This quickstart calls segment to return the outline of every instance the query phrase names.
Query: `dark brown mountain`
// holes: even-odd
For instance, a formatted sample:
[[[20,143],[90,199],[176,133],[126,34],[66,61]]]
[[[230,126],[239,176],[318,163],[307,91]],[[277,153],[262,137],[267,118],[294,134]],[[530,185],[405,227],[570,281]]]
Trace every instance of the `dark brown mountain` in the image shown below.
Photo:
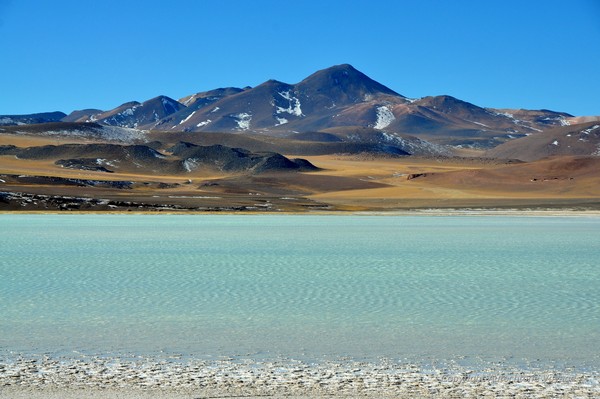
[[[95,122],[101,125],[170,132],[218,132],[252,134],[292,138],[298,134],[312,133],[313,140],[331,142],[331,136],[322,135],[317,139],[316,133],[334,134],[343,143],[378,144],[382,146],[399,145],[399,139],[417,138],[429,147],[425,152],[449,153],[452,146],[487,149],[512,140],[560,126],[578,123],[581,119],[565,113],[543,110],[520,110],[484,108],[447,95],[409,99],[370,78],[350,65],[342,64],[318,71],[296,84],[270,80],[253,88],[222,88],[187,96],[178,101],[162,96],[143,102],[130,102],[108,111],[86,110],[76,111],[63,120],[68,121]]]
[[[0,133],[33,136],[53,137],[59,139],[79,139],[99,141],[114,143],[132,143],[145,142],[145,133],[136,129],[124,128],[117,126],[102,125],[97,123],[87,122],[54,122],[50,123],[44,123],[27,125],[11,126],[6,126],[1,129]]]
[[[254,88],[225,97],[213,104],[210,109],[206,108],[200,110],[180,125],[184,129],[190,131],[250,131],[278,135],[284,135],[296,131],[314,131],[333,126],[349,125],[344,118],[335,119],[340,110],[352,105],[376,98],[392,97],[397,101],[405,101],[403,97],[348,65],[344,64],[319,71],[295,85],[285,83],[274,80],[270,80]],[[351,120],[350,125],[357,125],[356,120]]]
[[[220,145],[201,146],[190,143],[181,142],[162,153],[147,145],[93,144],[70,144],[37,146],[21,148],[10,145],[0,146],[0,155],[14,155],[19,159],[42,160],[54,160],[55,164],[65,168],[112,173],[116,171],[125,172],[172,174],[185,174],[197,171],[214,171],[228,173],[257,174],[268,172],[291,171],[312,171],[318,169],[305,159],[290,159],[276,152],[253,152],[240,148],[233,148]]]
[[[186,171],[190,172],[199,168],[210,169],[215,169],[221,172],[247,172],[260,173],[286,170],[309,171],[317,170],[317,168],[308,161],[301,159],[289,159],[280,154],[272,152],[268,152],[254,153],[241,148],[232,148],[220,145],[202,146],[184,142],[181,142],[168,150],[173,155],[182,159],[182,163]]]
[[[236,94],[245,90],[246,89],[231,87],[225,88],[220,88],[204,92],[201,92],[181,98],[178,101],[187,107],[194,109],[197,109],[207,104],[218,100],[224,97],[231,95]],[[194,106],[197,102],[201,102],[201,106]]]
[[[572,115],[545,110],[536,111],[483,108],[447,95],[412,99],[408,99],[365,75],[349,65],[345,64],[318,71],[297,84],[291,84],[270,80],[256,87],[223,96],[208,106],[192,111],[179,111],[184,118],[170,118],[159,123],[160,129],[169,130],[238,132],[257,133],[281,137],[310,132],[322,132],[334,128],[340,128],[350,131],[360,128],[370,128],[373,134],[369,141],[381,141],[382,132],[399,136],[415,136],[437,144],[489,148],[507,141],[552,127],[567,124]],[[343,141],[356,141],[351,134],[346,134]]]
[[[22,125],[31,124],[35,124],[61,121],[61,119],[68,116],[62,112],[56,111],[57,112],[38,113],[34,114],[22,115],[0,115],[0,126]]]
[[[214,103],[225,97],[242,92],[244,89],[230,87],[226,88],[221,88],[205,92],[197,93],[193,95],[187,96],[178,101],[186,107],[164,118],[150,126],[144,126],[145,128],[159,130],[168,129],[166,130],[191,131],[191,129],[183,126],[182,125],[194,116],[197,111]]]
[[[152,128],[163,119],[187,107],[175,100],[165,96],[159,96],[141,103],[136,101],[125,103],[112,110],[95,114],[91,114],[81,111],[76,111],[64,120],[66,121],[87,122],[94,122],[108,125],[131,128]],[[77,114],[82,114],[78,119],[73,120]]]
[[[81,121],[85,122],[91,120],[92,115],[97,115],[103,113],[104,111],[97,109],[85,109],[81,110],[77,110],[72,112],[68,115],[62,118],[61,121],[66,122],[74,122]]]
[[[147,133],[147,140],[162,143],[160,148],[169,148],[168,143],[175,144],[181,141],[189,142],[197,145],[208,146],[219,144],[233,148],[244,148],[253,152],[274,152],[304,156],[315,155],[344,154],[355,154],[368,153],[374,155],[383,155],[402,156],[413,154],[404,150],[396,142],[387,144],[375,142],[346,141],[331,133],[315,133],[299,134],[284,138],[261,135],[249,135],[234,133],[197,132],[193,133],[183,132],[164,132],[155,131]],[[426,155],[434,155],[438,152],[433,153],[425,151]],[[417,145],[423,141],[417,139],[414,144]]]

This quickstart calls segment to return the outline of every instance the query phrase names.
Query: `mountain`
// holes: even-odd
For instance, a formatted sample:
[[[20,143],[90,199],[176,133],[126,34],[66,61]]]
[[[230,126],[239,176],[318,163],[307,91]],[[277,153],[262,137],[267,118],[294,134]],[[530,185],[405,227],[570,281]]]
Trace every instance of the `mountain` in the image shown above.
[[[267,172],[290,171],[313,171],[319,169],[304,159],[290,159],[278,153],[272,152],[253,152],[240,148],[233,148],[220,145],[202,146],[184,142],[180,142],[162,153],[148,145],[130,145],[97,143],[91,144],[70,144],[35,146],[22,148],[11,145],[0,145],[0,155],[12,155],[18,159],[33,160],[54,160],[55,164],[67,169],[73,169],[111,173],[116,171],[123,172],[139,172],[159,174],[189,174],[197,170],[201,172],[212,171],[223,173],[259,174]]]
[[[178,101],[165,96],[159,96],[141,103],[136,101],[125,103],[114,109],[105,111],[90,109],[75,111],[61,120],[68,122],[91,122],[106,126],[170,132],[220,132],[242,134],[258,134],[277,137],[305,140],[308,133],[315,142],[336,140],[346,143],[366,143],[387,146],[392,144],[405,151],[401,144],[407,140],[412,141],[415,153],[429,153],[448,154],[455,147],[489,149],[518,138],[540,133],[552,128],[588,121],[565,113],[545,110],[500,109],[486,108],[446,95],[410,99],[377,82],[347,63],[318,71],[295,84],[269,80],[255,87],[236,88],[228,87],[188,95]],[[418,139],[426,148],[415,144]]]
[[[134,101],[125,103],[114,109],[106,112],[92,113],[86,112],[91,110],[75,111],[63,120],[77,122],[94,122],[102,124],[131,128],[152,128],[162,119],[181,110],[186,106],[173,99],[165,96],[159,96],[141,103]]]
[[[301,132],[315,131],[329,127],[352,125],[365,125],[366,119],[361,123],[357,121],[361,116],[356,117],[348,123],[347,118],[342,117],[335,119],[339,111],[353,105],[378,98],[383,100],[390,97],[398,101],[406,102],[402,96],[368,77],[351,66],[344,64],[316,72],[297,84],[290,84],[271,79],[258,86],[233,95],[227,96],[212,104],[210,108],[202,108],[179,126],[187,131],[245,131],[279,135],[285,135],[297,131]]]
[[[136,129],[126,128],[117,126],[101,125],[97,123],[87,122],[52,122],[27,125],[10,126],[6,126],[0,129],[0,133],[15,135],[41,138],[45,137],[59,140],[64,139],[78,139],[109,142],[114,143],[129,143],[146,142],[146,136],[144,132]]]
[[[375,81],[347,63],[318,71],[296,84],[269,80],[253,88],[222,88],[183,97],[177,104],[177,112],[151,111],[150,104],[127,104],[89,119],[105,124],[165,131],[254,133],[291,138],[298,133],[323,132],[329,129],[337,129],[337,137],[346,142],[365,141],[365,133],[359,138],[352,133],[358,128],[369,128],[372,134],[368,141],[386,144],[385,134],[401,137],[411,136],[439,145],[485,148],[490,148],[507,141],[556,126],[567,125],[573,117],[569,114],[545,110],[519,110],[484,108],[447,95],[410,99]],[[137,108],[148,109],[141,114]]]
[[[104,111],[97,109],[84,109],[82,110],[77,110],[72,112],[66,116],[61,119],[64,122],[76,122],[81,121],[85,122],[90,120],[93,115],[97,115],[103,113]]]
[[[0,115],[0,126],[20,125],[33,124],[53,122],[57,122],[62,120],[67,115],[62,112],[56,111],[57,112],[38,113],[34,114],[22,115]]]
[[[171,154],[182,159],[185,170],[190,172],[199,168],[204,169],[215,169],[221,172],[235,172],[250,171],[254,173],[259,173],[271,171],[286,170],[309,171],[318,170],[309,162],[302,159],[289,159],[280,154],[271,152],[265,153],[253,153],[247,150],[239,148],[232,148],[220,145],[204,146],[200,146],[185,142],[181,142],[169,149]]]
[[[487,156],[497,158],[512,158],[527,161],[534,161],[545,157],[559,155],[576,156],[600,156],[600,121],[595,121],[575,125],[556,128],[534,134],[518,139],[510,141],[487,151]]]
[[[297,133],[322,132],[335,127],[344,141],[353,141],[353,132],[358,127],[372,129],[373,134],[370,141],[379,140],[383,133],[401,136],[414,136],[438,144],[488,148],[506,141],[554,126],[568,124],[571,115],[547,110],[533,111],[483,108],[447,95],[410,99],[373,80],[350,65],[344,64],[318,71],[295,85],[274,80],[270,80],[256,87],[223,96],[209,106],[186,113],[186,119],[162,121],[158,125],[165,130],[243,132],[292,137]]]
[[[207,105],[229,95],[236,94],[245,90],[246,89],[231,87],[225,88],[220,88],[204,92],[201,92],[181,98],[179,102],[191,109],[197,109],[205,105]]]

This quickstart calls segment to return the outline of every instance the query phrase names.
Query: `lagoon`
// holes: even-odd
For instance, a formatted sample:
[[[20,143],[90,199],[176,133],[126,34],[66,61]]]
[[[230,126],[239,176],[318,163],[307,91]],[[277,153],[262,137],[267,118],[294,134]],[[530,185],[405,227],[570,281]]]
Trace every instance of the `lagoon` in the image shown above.
[[[0,245],[0,348],[22,351],[39,350],[141,351],[181,351],[200,354],[256,353],[301,356],[330,355],[359,356],[515,356],[591,360],[588,347],[600,339],[600,218],[341,216],[128,216],[1,215],[2,241]]]
[[[595,346],[600,337],[600,217],[426,216],[355,215],[345,216],[301,215],[31,215],[0,214],[0,353],[4,364],[16,364],[21,358],[80,359],[84,357],[119,359],[242,359],[246,363],[286,359],[312,364],[329,361],[378,363],[382,359],[413,364],[459,364],[469,368],[503,364],[511,367],[591,371],[600,364]]]

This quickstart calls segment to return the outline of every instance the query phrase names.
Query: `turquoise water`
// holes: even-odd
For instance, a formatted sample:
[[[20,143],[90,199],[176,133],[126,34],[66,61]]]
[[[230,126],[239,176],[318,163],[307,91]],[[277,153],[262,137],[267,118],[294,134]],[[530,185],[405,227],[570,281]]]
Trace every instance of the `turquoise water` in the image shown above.
[[[0,351],[31,353],[67,353],[74,350],[95,353],[181,353],[199,357],[227,355],[308,357],[331,356],[447,359],[459,357],[536,359],[577,363],[599,361],[595,348],[600,340],[600,218],[554,217],[305,216],[27,215],[0,215]]]

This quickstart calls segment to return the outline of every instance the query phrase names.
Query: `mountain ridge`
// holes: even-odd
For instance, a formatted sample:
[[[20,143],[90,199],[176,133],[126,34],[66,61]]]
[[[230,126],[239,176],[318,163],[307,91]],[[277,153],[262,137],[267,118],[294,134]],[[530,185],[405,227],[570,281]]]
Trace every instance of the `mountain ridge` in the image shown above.
[[[117,127],[176,132],[222,132],[263,135],[292,138],[296,134],[320,132],[335,128],[337,137],[344,141],[357,141],[353,132],[358,128],[370,128],[375,139],[383,133],[402,137],[411,136],[440,145],[487,149],[515,139],[584,120],[599,121],[600,117],[575,117],[567,113],[547,110],[499,109],[481,107],[449,95],[427,96],[416,99],[408,98],[372,79],[349,64],[340,64],[317,71],[295,84],[270,79],[254,87],[226,87],[188,95],[176,100],[166,96],[158,96],[140,103],[136,101],[124,103],[114,109],[103,111],[92,109],[75,111],[61,118],[65,122],[90,122]]]

